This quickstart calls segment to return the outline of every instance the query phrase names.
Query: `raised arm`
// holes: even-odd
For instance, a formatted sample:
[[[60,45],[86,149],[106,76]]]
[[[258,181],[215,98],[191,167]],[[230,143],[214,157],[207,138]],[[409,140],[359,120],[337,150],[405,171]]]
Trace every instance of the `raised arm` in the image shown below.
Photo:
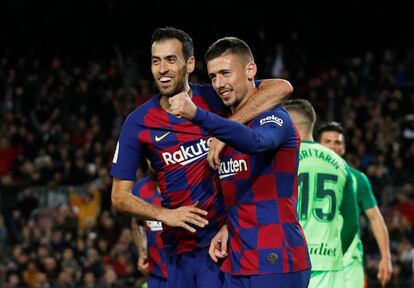
[[[282,79],[267,79],[262,81],[256,92],[252,94],[242,106],[232,115],[228,118],[241,123],[247,123],[258,116],[263,112],[271,110],[279,104],[286,100],[289,95],[293,92],[293,88],[291,84],[287,81]]]
[[[263,121],[263,124],[257,125],[257,127],[251,128],[248,127],[232,120],[226,119],[208,111],[198,108],[195,116],[191,121],[208,131],[212,135],[242,152],[252,154],[274,149],[275,149],[286,140],[289,135],[288,133],[289,121],[287,114],[278,109],[261,114],[262,119],[274,119],[271,121]],[[277,123],[276,119],[281,122]]]

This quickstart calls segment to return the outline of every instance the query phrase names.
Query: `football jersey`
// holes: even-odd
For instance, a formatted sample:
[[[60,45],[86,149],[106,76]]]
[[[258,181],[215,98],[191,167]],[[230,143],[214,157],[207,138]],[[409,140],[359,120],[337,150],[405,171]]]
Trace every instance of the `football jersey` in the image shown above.
[[[312,266],[312,271],[318,271],[341,270],[343,257],[341,238],[341,228],[343,223],[343,219],[339,209],[345,195],[354,195],[351,172],[345,161],[333,151],[316,142],[302,141],[300,151],[298,176],[299,174],[299,201],[298,210],[300,222],[304,230],[309,248]]]
[[[190,251],[200,247],[208,246],[211,239],[222,225],[225,219],[225,210],[221,194],[218,175],[214,169],[210,168],[206,159],[208,151],[208,143],[212,139],[204,130],[190,122],[167,112],[160,105],[160,95],[158,94],[129,114],[123,125],[115,153],[111,172],[111,176],[126,180],[134,181],[137,169],[141,162],[146,158],[151,161],[151,166],[155,171],[161,192],[162,200],[162,206],[172,209],[193,204],[198,201],[198,208],[208,211],[206,218],[209,222],[204,228],[195,227],[197,231],[193,233],[180,227],[171,227],[164,225],[162,235],[167,255],[173,255]],[[226,111],[220,99],[210,85],[190,84],[192,90],[194,103],[198,106],[213,112],[223,115]]]
[[[268,273],[283,273],[300,271],[310,269],[310,261],[305,238],[297,216],[297,174],[300,139],[298,133],[287,112],[281,105],[272,110],[264,113],[252,121],[246,126],[230,120],[225,119],[198,108],[193,122],[198,124],[212,135],[229,144],[222,155],[219,171],[228,219],[229,239],[229,256],[225,258],[221,268],[225,272],[238,275],[252,275]]]
[[[373,193],[371,185],[366,175],[360,171],[350,168],[353,178],[353,182],[356,193],[358,204],[360,210],[364,211],[373,207],[377,206],[377,203]],[[362,263],[363,261],[363,245],[361,240],[359,230],[351,245],[348,249],[344,255],[343,263],[345,267],[355,261]]]
[[[147,243],[148,259],[149,269],[150,273],[160,277],[167,278],[166,254],[165,256],[164,246],[161,237],[162,223],[158,221],[145,221],[145,225],[144,228],[146,233],[147,239]],[[147,202],[151,204],[157,205],[161,205],[161,196],[156,187],[154,183],[149,176],[139,180],[134,184],[132,191],[132,195],[138,197]]]

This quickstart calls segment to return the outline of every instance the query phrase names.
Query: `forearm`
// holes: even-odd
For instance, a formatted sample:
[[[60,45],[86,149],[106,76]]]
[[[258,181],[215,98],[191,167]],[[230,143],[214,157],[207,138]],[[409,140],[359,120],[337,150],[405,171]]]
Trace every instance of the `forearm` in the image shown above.
[[[372,230],[380,251],[382,259],[383,258],[390,259],[391,257],[389,241],[389,236],[388,231],[383,218],[380,212],[379,211],[377,206],[374,207],[367,210],[367,215],[369,218]]]
[[[139,225],[137,224],[137,220],[136,218],[132,218],[131,222],[131,226],[132,234],[137,251],[140,253],[144,251],[146,251],[146,249],[144,246],[142,234]]]
[[[259,88],[234,114],[229,117],[229,119],[236,121],[240,123],[247,123],[258,116],[262,113],[266,111],[270,110],[275,107],[282,102],[292,93],[293,89],[292,85],[288,81],[281,79],[270,79],[261,81]]]
[[[244,153],[252,154],[268,150],[275,147],[274,135],[267,133],[266,135],[239,123],[219,116],[215,114],[202,109],[198,108],[195,116],[191,121],[205,129],[209,134],[230,145],[240,151]]]
[[[112,204],[115,209],[128,214],[132,216],[132,217],[136,217],[142,220],[152,220],[161,221],[162,215],[166,208],[150,204],[139,198],[131,195],[131,191],[133,183],[132,181],[126,181],[114,178],[113,183],[111,199],[112,200]]]

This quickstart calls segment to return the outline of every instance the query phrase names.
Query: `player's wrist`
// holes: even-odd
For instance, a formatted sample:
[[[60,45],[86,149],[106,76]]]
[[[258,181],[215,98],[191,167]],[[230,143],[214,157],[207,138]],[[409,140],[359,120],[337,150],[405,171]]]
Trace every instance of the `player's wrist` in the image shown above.
[[[155,217],[157,221],[159,221],[163,223],[167,224],[166,222],[168,219],[168,214],[169,210],[168,208],[158,207],[159,210],[156,217]]]
[[[390,261],[391,261],[391,255],[382,255],[381,258],[381,260]]]

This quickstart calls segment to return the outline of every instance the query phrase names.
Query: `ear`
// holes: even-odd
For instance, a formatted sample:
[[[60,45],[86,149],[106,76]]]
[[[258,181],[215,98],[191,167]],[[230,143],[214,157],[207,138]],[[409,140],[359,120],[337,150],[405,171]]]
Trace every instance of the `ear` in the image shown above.
[[[248,80],[250,81],[254,80],[254,78],[257,72],[257,67],[255,63],[254,62],[250,62],[249,64],[248,62],[246,69],[247,67],[247,72]]]
[[[187,60],[187,71],[189,74],[193,72],[195,68],[195,58],[196,57],[192,56]]]

